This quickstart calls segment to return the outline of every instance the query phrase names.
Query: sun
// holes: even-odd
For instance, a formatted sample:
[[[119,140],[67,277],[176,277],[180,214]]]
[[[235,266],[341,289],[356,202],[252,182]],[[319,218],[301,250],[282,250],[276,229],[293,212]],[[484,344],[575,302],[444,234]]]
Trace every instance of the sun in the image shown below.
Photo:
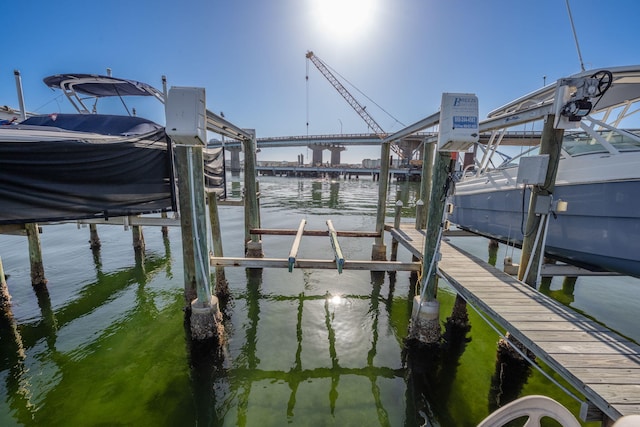
[[[319,31],[328,37],[338,39],[344,41],[349,41],[364,36],[372,26],[376,8],[377,0],[313,0],[313,17]]]

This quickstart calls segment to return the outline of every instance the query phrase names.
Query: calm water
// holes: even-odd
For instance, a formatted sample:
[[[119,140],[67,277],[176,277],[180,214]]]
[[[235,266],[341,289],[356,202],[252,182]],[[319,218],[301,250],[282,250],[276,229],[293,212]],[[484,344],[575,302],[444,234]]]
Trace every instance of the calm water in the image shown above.
[[[0,425],[66,426],[127,425],[273,426],[292,425],[473,426],[499,405],[525,394],[546,394],[560,401],[577,414],[580,405],[536,370],[496,362],[498,335],[470,308],[471,330],[448,329],[446,345],[428,354],[402,352],[415,284],[409,273],[373,274],[369,272],[265,269],[261,275],[248,275],[244,269],[230,267],[226,272],[232,296],[224,308],[227,343],[223,358],[208,349],[191,349],[184,331],[180,230],[172,229],[164,240],[159,229],[145,227],[146,255],[136,258],[131,243],[131,232],[117,226],[99,226],[103,249],[95,256],[88,247],[89,230],[72,224],[45,226],[41,237],[49,294],[36,295],[30,283],[26,238],[0,235],[0,251],[12,296],[13,321],[3,320],[0,329]],[[337,230],[374,230],[378,184],[368,180],[331,182],[282,178],[261,178],[262,225],[266,228],[296,228],[302,218],[308,221],[307,229],[326,229],[325,221],[331,218]],[[635,323],[640,303],[640,281],[621,278],[579,279],[573,288],[554,281],[547,291],[562,301],[639,342],[640,335]],[[220,207],[225,256],[242,256],[243,216],[239,207]],[[330,258],[331,246],[327,238],[304,237],[299,258]],[[370,259],[372,239],[340,238],[346,259]],[[293,237],[265,236],[263,242],[266,257],[287,257]],[[438,294],[443,325],[450,313],[456,295],[443,283]],[[458,238],[455,243],[487,259],[487,240],[478,238]],[[417,185],[403,184],[389,193],[402,189],[407,221],[413,214]],[[400,248],[399,260],[410,261],[410,253]],[[497,256],[499,266],[507,249],[502,247]],[[234,182],[231,190],[239,196],[240,183]]]

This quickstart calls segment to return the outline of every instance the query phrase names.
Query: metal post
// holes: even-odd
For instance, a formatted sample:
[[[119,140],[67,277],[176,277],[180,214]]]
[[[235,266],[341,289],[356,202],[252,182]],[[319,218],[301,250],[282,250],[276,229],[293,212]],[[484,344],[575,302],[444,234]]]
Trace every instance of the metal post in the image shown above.
[[[18,97],[21,116],[21,121],[26,120],[26,110],[23,93],[21,78],[20,72],[18,70],[14,70],[14,75],[16,84],[16,88]]]

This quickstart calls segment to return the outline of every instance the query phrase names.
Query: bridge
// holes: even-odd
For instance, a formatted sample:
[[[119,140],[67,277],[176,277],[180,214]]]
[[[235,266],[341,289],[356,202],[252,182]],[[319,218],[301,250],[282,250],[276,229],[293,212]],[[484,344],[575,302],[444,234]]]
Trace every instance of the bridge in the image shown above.
[[[340,165],[340,153],[350,146],[378,146],[382,143],[380,137],[373,133],[361,133],[359,134],[341,134],[265,137],[256,139],[256,144],[258,149],[270,148],[304,146],[312,150],[311,166],[324,164],[323,159],[323,151],[328,149],[331,153],[330,167]],[[410,160],[414,158],[422,159],[422,151],[423,143],[434,141],[437,137],[437,132],[417,132],[394,143],[402,150],[405,159]],[[537,131],[512,131],[503,134],[501,145],[511,145],[509,146],[532,145],[539,142],[541,133]],[[241,141],[233,140],[210,140],[207,146],[212,148],[224,146],[231,154],[231,173],[238,173],[240,169],[240,161]],[[493,134],[487,132],[480,135],[480,144],[486,145]],[[300,167],[304,164],[303,159],[299,159]]]

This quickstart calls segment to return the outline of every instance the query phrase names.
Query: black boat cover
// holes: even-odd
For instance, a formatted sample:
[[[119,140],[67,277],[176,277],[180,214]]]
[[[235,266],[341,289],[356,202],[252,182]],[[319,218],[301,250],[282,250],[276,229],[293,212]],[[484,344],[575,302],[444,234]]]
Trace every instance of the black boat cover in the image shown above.
[[[172,163],[171,154],[164,128],[136,137],[123,137],[116,140],[69,140],[20,142],[0,141],[0,224],[23,223],[94,218],[103,218],[175,210],[175,195],[173,190]]]
[[[38,115],[30,117],[20,123],[22,125],[29,125],[55,127],[73,131],[98,133],[105,135],[119,135],[126,136],[143,134],[162,129],[162,126],[150,120],[139,117],[99,114],[101,115],[89,114],[61,114]]]

